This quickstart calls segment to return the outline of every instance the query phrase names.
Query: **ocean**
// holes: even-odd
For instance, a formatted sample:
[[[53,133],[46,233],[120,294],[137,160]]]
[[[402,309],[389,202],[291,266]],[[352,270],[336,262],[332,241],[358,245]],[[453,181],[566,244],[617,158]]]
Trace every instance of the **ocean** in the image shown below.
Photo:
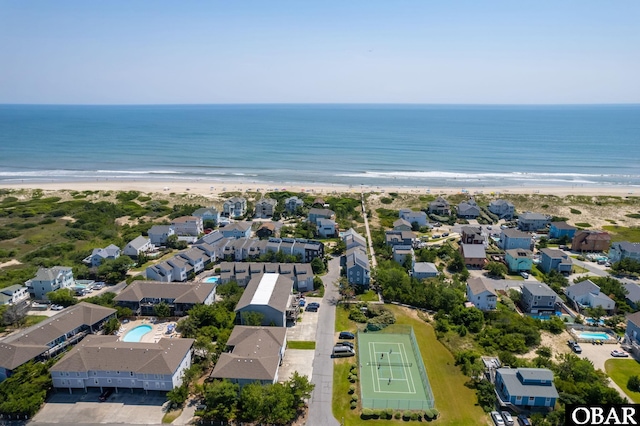
[[[111,180],[143,180],[277,183],[282,184],[327,184],[413,187],[580,186],[640,186],[640,105],[566,106],[456,106],[434,105],[175,105],[153,106],[86,106],[0,105],[0,183]]]

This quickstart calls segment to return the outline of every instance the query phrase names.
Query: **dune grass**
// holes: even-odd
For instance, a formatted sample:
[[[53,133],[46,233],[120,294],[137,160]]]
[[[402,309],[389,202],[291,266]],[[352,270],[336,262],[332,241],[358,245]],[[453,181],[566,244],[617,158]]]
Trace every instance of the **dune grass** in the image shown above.
[[[611,238],[612,242],[623,241],[636,242],[634,243],[640,242],[640,227],[627,227],[612,225],[613,226],[606,225],[608,226],[603,226],[603,229],[611,233]]]
[[[608,376],[636,403],[640,403],[640,392],[631,391],[627,387],[627,382],[630,376],[635,375],[640,377],[640,363],[633,359],[608,359],[605,363],[605,370]]]
[[[392,305],[384,305],[396,315],[396,324],[406,324],[412,326],[423,358],[435,400],[435,405],[440,413],[440,418],[433,424],[440,425],[478,425],[487,424],[488,418],[482,409],[478,406],[475,391],[467,387],[468,378],[461,373],[458,367],[454,365],[453,355],[437,340],[432,326],[419,319],[411,312],[403,308]],[[344,425],[359,425],[369,423],[385,426],[403,424],[404,420],[375,420],[363,421],[360,417],[361,410],[359,406],[353,411],[350,407],[351,395],[347,394],[351,383],[347,380],[350,365],[355,362],[354,358],[336,360],[334,367],[334,384],[332,405],[334,415],[338,421],[344,420]],[[356,330],[356,324],[348,320],[348,310],[339,306],[336,311],[336,330]],[[359,383],[355,382],[357,392],[359,392]]]

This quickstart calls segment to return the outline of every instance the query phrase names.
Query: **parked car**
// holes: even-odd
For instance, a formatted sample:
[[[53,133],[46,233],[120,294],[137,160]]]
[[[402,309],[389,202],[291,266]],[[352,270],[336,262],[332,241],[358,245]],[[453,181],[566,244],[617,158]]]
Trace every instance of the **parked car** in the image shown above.
[[[64,309],[64,306],[60,305],[53,304],[52,306],[51,304],[51,310],[58,311],[59,311]]]
[[[111,396],[114,391],[114,388],[112,387],[108,387],[110,388],[105,388],[101,394],[100,393],[99,400],[100,402],[104,402]]]
[[[528,279],[529,278],[529,274],[526,272],[524,271],[519,274],[525,279]]]
[[[299,301],[299,305],[300,307],[304,307],[305,305],[305,301],[304,299],[300,299]]]
[[[503,411],[502,410],[501,414],[507,426],[512,426],[514,425],[514,421],[513,418],[509,412]]]
[[[629,356],[628,353],[622,350],[621,350],[616,349],[611,352],[611,356],[616,357],[627,357]]]
[[[505,422],[504,422],[503,418],[500,413],[496,411],[492,411],[491,414],[492,419],[495,425],[498,426],[505,426]]]
[[[307,305],[308,306],[304,309],[307,311],[312,312],[316,312],[318,311],[318,307],[317,306]]]
[[[580,346],[577,342],[573,340],[569,340],[568,343],[568,344],[575,353],[581,353],[582,351],[581,347]]]
[[[346,346],[352,348],[350,349],[354,349],[354,344],[352,342],[344,341],[340,341],[336,343],[336,346]]]
[[[529,420],[527,416],[521,414],[521,415],[518,416],[518,421],[520,425],[521,426],[532,426],[532,424],[530,420]]]
[[[355,339],[355,335],[351,332],[346,331],[342,331],[339,335],[339,339],[347,339],[351,340]]]

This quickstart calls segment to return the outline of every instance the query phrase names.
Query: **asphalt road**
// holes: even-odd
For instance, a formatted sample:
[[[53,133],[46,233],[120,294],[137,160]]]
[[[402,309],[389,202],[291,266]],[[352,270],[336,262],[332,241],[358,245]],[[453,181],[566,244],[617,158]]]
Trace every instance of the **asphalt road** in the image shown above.
[[[319,312],[316,335],[316,349],[313,367],[312,383],[316,385],[309,402],[309,413],[307,425],[312,426],[336,426],[340,423],[334,418],[332,412],[333,366],[332,350],[335,340],[335,319],[336,305],[340,298],[337,285],[340,272],[340,257],[335,257],[330,260],[327,274],[321,278],[325,286],[325,294]]]

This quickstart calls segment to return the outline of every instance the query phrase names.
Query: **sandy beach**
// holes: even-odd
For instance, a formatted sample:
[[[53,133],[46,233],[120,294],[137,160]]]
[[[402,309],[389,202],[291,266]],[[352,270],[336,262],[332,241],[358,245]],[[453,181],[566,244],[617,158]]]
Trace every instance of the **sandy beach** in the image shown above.
[[[163,193],[192,194],[215,197],[222,193],[229,192],[267,192],[287,190],[293,192],[319,194],[370,192],[385,193],[393,192],[405,194],[441,194],[446,195],[462,193],[475,194],[542,194],[561,196],[576,195],[609,196],[625,196],[640,193],[640,188],[632,186],[585,186],[581,185],[567,186],[548,186],[532,187],[524,186],[502,187],[474,186],[448,187],[429,187],[409,186],[331,185],[297,184],[254,182],[234,182],[226,181],[222,182],[199,180],[190,181],[108,180],[99,180],[95,181],[62,181],[37,183],[33,182],[23,183],[1,183],[0,188],[15,189],[41,189],[47,191],[67,190],[78,191],[127,191],[134,190],[146,193]]]

